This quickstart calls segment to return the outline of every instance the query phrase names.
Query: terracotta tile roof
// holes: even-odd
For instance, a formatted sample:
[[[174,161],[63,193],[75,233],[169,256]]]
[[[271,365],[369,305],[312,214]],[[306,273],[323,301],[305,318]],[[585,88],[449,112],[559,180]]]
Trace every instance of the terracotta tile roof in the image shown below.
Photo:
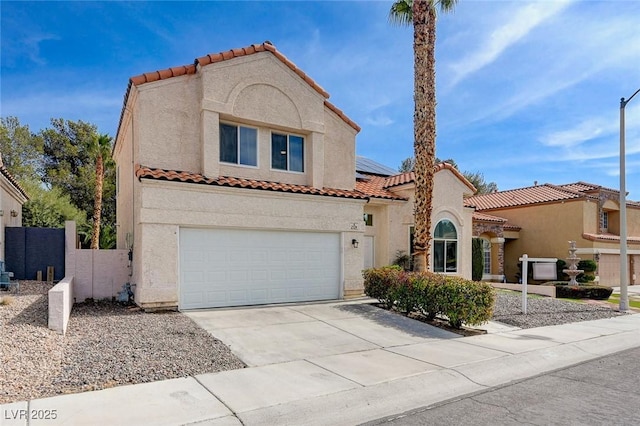
[[[373,175],[364,175],[366,180],[356,180],[356,190],[370,197],[394,200],[401,200],[406,201],[409,199],[397,195],[392,192],[387,190],[384,186],[386,179],[385,177]]]
[[[595,199],[593,197],[581,192],[549,184],[535,186],[472,196],[465,199],[465,205],[474,207],[478,210],[488,210],[545,203],[579,199]]]
[[[214,63],[220,62],[238,57],[246,56],[260,52],[269,51],[319,93],[327,99],[330,95],[319,85],[311,78],[307,75],[285,56],[277,50],[275,46],[269,42],[265,42],[261,44],[256,44],[243,48],[234,49],[223,52],[207,55],[196,59],[194,63],[201,66],[205,66]]]
[[[559,187],[575,191],[582,192],[593,192],[603,190],[612,192],[619,193],[618,189],[607,188],[602,186],[581,181],[573,183],[560,185]]]
[[[399,174],[392,176],[388,177],[384,188],[388,188],[414,182],[415,180],[415,172],[404,172],[406,173]],[[445,162],[442,162],[435,165],[434,172],[436,173],[443,170],[449,170],[452,172],[474,193],[476,192],[476,189],[471,182],[469,182],[459,170],[450,164]]]
[[[593,241],[615,242],[620,243],[620,236],[612,234],[605,233],[607,234],[601,234],[583,233],[582,235],[585,239]],[[640,244],[640,236],[628,236],[626,240],[630,243],[636,243]]]
[[[316,91],[325,98],[324,105],[336,114],[351,127],[358,132],[362,129],[355,122],[350,119],[339,109],[327,100],[331,96],[323,88],[281,53],[269,42],[265,42],[261,44],[255,44],[242,48],[238,48],[216,53],[209,54],[195,59],[193,64],[179,66],[142,74],[137,76],[131,77],[126,92],[118,129],[118,133],[122,122],[127,101],[132,85],[136,86],[165,79],[186,75],[196,74],[198,66],[202,67],[210,64],[217,63],[239,57],[246,56],[261,52],[270,52]]]
[[[201,174],[189,172],[154,168],[137,165],[135,174],[138,179],[150,179],[201,184],[220,186],[252,189],[325,196],[366,200],[368,197],[356,190],[346,190],[331,188],[324,188],[320,189],[308,186],[282,183],[224,176],[213,178],[207,177]]]
[[[20,192],[28,201],[29,197],[26,192],[21,186],[12,174],[7,170],[2,161],[2,158],[0,154],[0,174],[1,174],[13,185],[15,189],[19,192]]]
[[[507,219],[482,213],[480,212],[474,212],[472,217],[473,221],[501,223],[503,224],[507,222]]]

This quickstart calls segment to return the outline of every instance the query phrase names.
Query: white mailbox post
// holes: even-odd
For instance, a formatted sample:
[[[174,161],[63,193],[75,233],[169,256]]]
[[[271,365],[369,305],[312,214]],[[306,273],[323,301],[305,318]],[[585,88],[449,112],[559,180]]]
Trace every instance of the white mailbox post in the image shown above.
[[[528,269],[528,263],[530,262],[553,263],[557,263],[557,258],[529,258],[527,254],[525,254],[518,260],[522,262],[522,313],[527,315],[527,291]]]

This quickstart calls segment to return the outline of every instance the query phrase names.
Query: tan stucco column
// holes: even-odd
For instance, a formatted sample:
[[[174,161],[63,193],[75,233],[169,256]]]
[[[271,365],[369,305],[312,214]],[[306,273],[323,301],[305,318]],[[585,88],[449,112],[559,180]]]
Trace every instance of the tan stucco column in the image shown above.
[[[312,132],[308,138],[311,154],[307,161],[311,169],[311,178],[312,176],[311,186],[318,188],[324,188],[324,160],[325,156],[324,147],[324,134],[317,132]]]
[[[203,175],[210,177],[219,177],[219,113],[212,111],[203,109],[201,113],[201,133],[200,137],[201,143],[201,170]]]

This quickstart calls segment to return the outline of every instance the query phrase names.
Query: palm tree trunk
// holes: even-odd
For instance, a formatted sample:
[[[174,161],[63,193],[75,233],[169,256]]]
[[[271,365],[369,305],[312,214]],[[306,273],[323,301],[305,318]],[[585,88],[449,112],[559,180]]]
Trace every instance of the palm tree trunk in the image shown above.
[[[102,195],[103,191],[104,169],[103,159],[102,155],[98,155],[96,159],[96,183],[94,197],[93,227],[91,244],[90,249],[99,249],[100,228],[101,222]]]
[[[436,120],[435,72],[436,9],[433,1],[415,0],[413,4],[414,50],[414,94],[415,98],[414,123],[415,179],[415,205],[414,268],[418,271],[426,271],[429,267],[429,246],[431,239],[431,221],[433,182],[435,163]]]

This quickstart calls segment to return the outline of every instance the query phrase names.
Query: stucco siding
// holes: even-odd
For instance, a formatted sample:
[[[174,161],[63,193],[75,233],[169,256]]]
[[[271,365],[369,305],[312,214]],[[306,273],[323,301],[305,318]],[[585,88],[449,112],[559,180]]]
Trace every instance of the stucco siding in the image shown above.
[[[521,256],[526,253],[531,257],[555,257],[564,260],[568,255],[568,241],[575,240],[578,248],[592,247],[594,243],[582,237],[584,226],[594,227],[598,216],[593,213],[593,209],[583,201],[566,201],[568,202],[521,207],[517,209],[508,209],[491,211],[490,214],[502,217],[521,227],[518,239],[507,241],[505,248],[505,273],[508,281],[516,282],[516,274],[519,270],[517,265]]]
[[[143,306],[152,304],[177,305],[179,268],[178,234],[180,227],[203,227],[338,232],[342,234],[343,268],[343,285],[346,296],[362,294],[362,278],[363,256],[351,246],[351,238],[359,239],[365,229],[362,220],[363,200],[350,200],[294,194],[282,194],[242,189],[224,188],[213,188],[202,185],[143,181],[141,187],[140,232],[140,243],[143,248],[136,263],[139,270],[136,276],[138,287],[135,300]]]
[[[188,75],[143,85],[139,87],[134,115],[135,138],[139,154],[136,160],[140,164],[152,167],[200,172],[200,156],[201,152],[200,143],[200,110],[198,76]]]
[[[331,111],[325,110],[324,118],[325,122],[324,151],[324,186],[328,187],[344,189],[353,189],[355,185],[354,173],[355,167],[355,141],[356,131],[339,118]]]

